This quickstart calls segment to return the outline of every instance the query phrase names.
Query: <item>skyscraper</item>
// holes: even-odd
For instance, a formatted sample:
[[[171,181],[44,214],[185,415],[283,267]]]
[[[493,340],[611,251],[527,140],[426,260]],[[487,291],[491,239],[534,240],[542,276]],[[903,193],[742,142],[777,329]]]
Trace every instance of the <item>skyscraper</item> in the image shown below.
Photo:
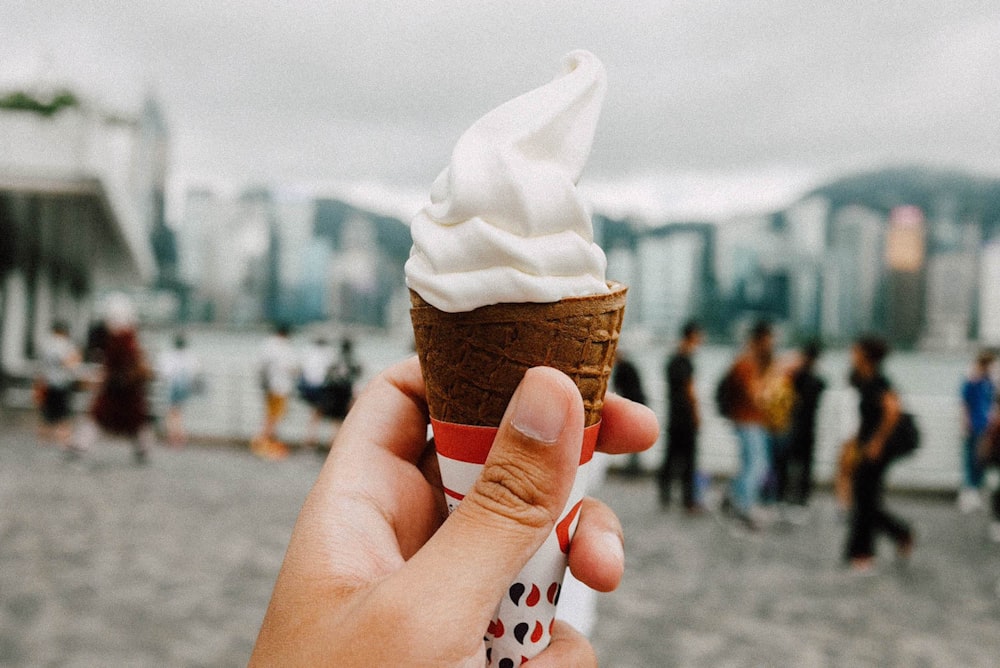
[[[987,345],[1000,346],[1000,239],[995,239],[982,247],[980,263],[979,292],[978,296],[979,306],[979,337],[981,342]]]
[[[885,251],[885,259],[888,272],[885,317],[885,325],[891,341],[903,346],[912,346],[918,341],[922,331],[924,299],[924,275],[926,252],[925,218],[922,210],[914,206],[901,206],[892,210],[889,217]]]

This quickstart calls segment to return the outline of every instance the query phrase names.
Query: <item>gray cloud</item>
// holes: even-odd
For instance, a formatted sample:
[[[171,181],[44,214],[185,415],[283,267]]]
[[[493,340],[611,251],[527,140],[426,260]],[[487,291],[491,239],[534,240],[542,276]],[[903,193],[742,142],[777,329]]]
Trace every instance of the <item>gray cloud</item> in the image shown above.
[[[742,1],[544,2],[375,1],[362,3],[302,1],[288,5],[258,0],[214,4],[179,0],[170,3],[90,1],[86,2],[17,2],[0,25],[0,85],[39,75],[67,79],[114,105],[134,105],[148,87],[158,91],[172,128],[174,173],[187,178],[220,178],[235,181],[374,180],[427,185],[446,162],[455,137],[484,111],[554,76],[562,54],[574,48],[589,48],[605,62],[609,75],[608,99],[586,178],[605,181],[658,174],[747,172],[757,168],[822,172],[882,161],[924,162],[1000,172],[1000,89],[1000,16],[996,3],[972,0],[832,3]]]

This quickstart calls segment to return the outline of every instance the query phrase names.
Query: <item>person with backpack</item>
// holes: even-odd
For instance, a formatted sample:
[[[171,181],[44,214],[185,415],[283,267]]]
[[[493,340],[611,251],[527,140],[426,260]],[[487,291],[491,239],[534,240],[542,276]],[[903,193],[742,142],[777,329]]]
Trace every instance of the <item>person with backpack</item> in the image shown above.
[[[751,330],[747,346],[717,386],[716,401],[722,415],[732,421],[740,449],[739,471],[732,481],[729,493],[724,502],[724,509],[728,510],[751,531],[760,529],[759,507],[762,488],[770,466],[769,453],[768,417],[765,408],[765,386],[773,361],[774,334],[771,324],[766,321],[758,321]]]
[[[345,419],[354,399],[354,384],[362,374],[362,367],[355,358],[353,341],[350,337],[346,337],[341,340],[339,357],[329,366],[320,392],[317,407],[323,417],[330,419],[339,427],[340,423]]]
[[[303,441],[303,447],[312,450],[318,449],[317,435],[323,416],[321,409],[321,401],[328,372],[334,360],[334,352],[326,337],[318,335],[307,347],[303,354],[300,374],[297,387],[300,397],[311,407],[311,413]]]
[[[689,321],[681,329],[681,340],[675,352],[669,359],[665,368],[667,387],[668,411],[665,458],[658,474],[659,501],[661,508],[667,509],[671,501],[671,483],[674,476],[681,480],[684,510],[690,514],[698,514],[701,510],[696,492],[697,435],[700,425],[700,410],[694,387],[694,370],[692,356],[703,341],[703,331],[697,322]]]
[[[850,381],[859,393],[860,425],[852,444],[855,462],[851,478],[853,507],[845,554],[851,569],[860,573],[871,572],[874,567],[876,534],[880,532],[888,534],[896,544],[898,556],[905,559],[912,553],[914,542],[913,530],[904,521],[888,512],[883,505],[884,479],[892,463],[915,448],[917,436],[911,417],[903,413],[899,397],[883,370],[883,362],[889,352],[889,345],[878,336],[861,336],[852,347],[852,369]]]

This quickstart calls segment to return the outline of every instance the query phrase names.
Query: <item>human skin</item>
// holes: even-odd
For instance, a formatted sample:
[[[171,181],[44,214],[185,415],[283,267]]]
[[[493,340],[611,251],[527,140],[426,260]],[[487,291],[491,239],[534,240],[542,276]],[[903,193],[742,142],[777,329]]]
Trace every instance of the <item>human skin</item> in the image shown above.
[[[249,665],[254,666],[337,666],[343,668],[397,665],[481,668],[485,662],[483,637],[498,600],[554,526],[568,498],[578,464],[584,423],[582,400],[573,382],[558,370],[541,367],[529,370],[511,401],[480,479],[455,512],[448,518],[433,449],[426,441],[428,415],[419,365],[415,356],[387,370],[366,387],[334,440],[330,454],[300,513]],[[621,525],[609,507],[589,497],[584,502],[568,562],[576,578],[598,591],[613,591],[623,575],[624,555]],[[655,442],[660,428],[648,407],[608,394],[597,450],[614,454],[642,451]],[[556,621],[551,645],[528,664],[531,668],[597,666],[589,641],[567,624]]]

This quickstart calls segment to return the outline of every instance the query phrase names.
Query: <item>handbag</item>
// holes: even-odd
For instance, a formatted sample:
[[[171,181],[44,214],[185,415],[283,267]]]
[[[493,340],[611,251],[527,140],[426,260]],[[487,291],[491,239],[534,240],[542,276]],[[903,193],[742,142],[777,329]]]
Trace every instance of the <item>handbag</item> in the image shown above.
[[[903,412],[900,416],[886,442],[884,451],[887,458],[894,459],[911,455],[920,445],[920,433],[915,418],[912,414]]]

